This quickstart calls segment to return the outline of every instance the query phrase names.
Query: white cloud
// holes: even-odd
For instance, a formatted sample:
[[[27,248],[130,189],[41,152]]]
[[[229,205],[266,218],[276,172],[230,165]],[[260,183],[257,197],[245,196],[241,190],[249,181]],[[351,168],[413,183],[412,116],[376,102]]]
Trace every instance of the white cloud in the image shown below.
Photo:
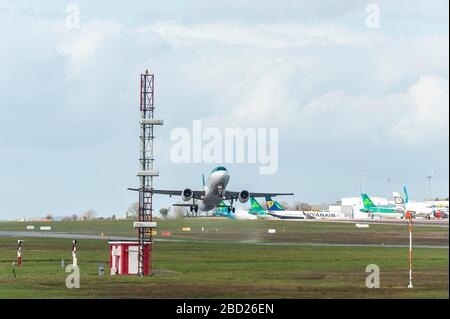
[[[407,142],[407,147],[419,148],[429,143],[442,145],[448,142],[448,122],[449,106],[448,79],[435,75],[427,75],[418,79],[408,90],[404,91],[383,94],[363,95],[356,95],[341,90],[329,92],[319,97],[315,97],[300,110],[295,118],[296,125],[290,126],[298,133],[292,133],[302,138],[315,140],[325,146],[337,143],[343,146],[357,147],[358,143],[363,143],[382,148],[387,146],[402,149],[402,144]]]
[[[231,45],[248,45],[268,49],[299,48],[309,45],[316,45],[323,46],[356,44],[363,45],[374,45],[388,41],[388,37],[381,33],[375,32],[369,30],[361,31],[355,31],[339,25],[324,24],[318,25],[292,24],[275,24],[247,25],[240,23],[228,23],[224,22],[220,23],[196,24],[187,25],[176,22],[158,22],[139,29],[142,32],[152,32],[156,33],[175,47],[186,46],[195,46],[201,44],[209,43]]]
[[[110,45],[118,34],[124,32],[124,27],[116,23],[105,21],[96,21],[92,23],[83,24],[81,28],[72,30],[68,28],[66,33],[61,37],[56,45],[56,50],[60,53],[67,56],[69,63],[73,65],[75,69],[80,68],[87,64],[91,64],[93,59],[95,63],[99,58],[99,52],[101,52],[101,47],[105,45]]]
[[[449,83],[447,79],[434,75],[427,75],[422,77],[410,88],[406,94],[409,102],[409,108],[404,116],[395,127],[391,128],[391,138],[399,137],[403,141],[413,145],[419,145],[423,143],[427,143],[434,144],[438,141],[448,141],[449,129]]]
[[[160,150],[168,152],[170,147],[165,139],[172,128],[182,125],[190,127],[193,119],[205,118],[205,126],[280,127],[280,175],[263,181],[274,187],[287,188],[303,195],[304,199],[323,200],[323,180],[319,182],[313,172],[322,172],[327,179],[329,199],[338,199],[342,194],[342,181],[353,178],[350,171],[361,165],[372,172],[376,170],[387,171],[392,167],[391,159],[409,157],[408,172],[397,179],[413,175],[427,167],[448,166],[448,149],[448,80],[448,34],[408,28],[408,36],[398,37],[394,31],[403,27],[401,10],[393,28],[383,27],[374,33],[363,26],[365,18],[364,6],[355,1],[348,9],[336,1],[330,8],[317,4],[310,11],[302,1],[305,12],[319,12],[320,19],[285,18],[284,9],[277,11],[277,19],[251,18],[253,5],[247,5],[246,18],[213,19],[197,13],[196,18],[161,21],[141,19],[139,24],[104,18],[86,3],[81,8],[81,29],[69,30],[64,25],[64,5],[48,10],[0,9],[0,149],[9,166],[0,166],[0,174],[9,184],[2,187],[5,197],[16,203],[21,198],[13,190],[21,188],[20,181],[26,178],[30,187],[36,190],[29,202],[41,200],[60,210],[68,203],[51,195],[62,191],[61,183],[75,180],[67,194],[76,192],[78,197],[73,209],[88,202],[104,211],[116,211],[117,206],[127,207],[131,198],[122,192],[135,178],[137,139],[138,74],[147,68],[156,73],[157,115],[165,120],[165,126],[158,130]],[[167,174],[157,182],[169,187],[179,186],[180,180],[194,181],[198,172],[193,169],[180,169],[164,159],[168,154],[159,154],[157,165],[163,173],[176,170],[178,174]],[[235,183],[259,180],[244,167],[236,168]],[[316,158],[301,156],[300,166],[298,153],[315,148],[321,152]],[[431,157],[422,155],[433,140],[439,155]],[[12,204],[1,202],[0,211],[18,211]],[[105,202],[100,202],[93,196],[100,188]],[[348,11],[356,13],[356,20],[346,21]],[[377,157],[366,156],[368,143]],[[49,180],[44,193],[39,187],[42,180]],[[104,189],[105,184],[115,188],[114,196]],[[382,6],[384,20],[388,14],[389,5]],[[123,14],[133,18],[137,12],[127,11]],[[340,16],[339,20],[323,20],[329,16]],[[247,185],[256,189],[260,182]],[[31,204],[23,210],[32,213]],[[110,205],[110,196],[117,201]]]

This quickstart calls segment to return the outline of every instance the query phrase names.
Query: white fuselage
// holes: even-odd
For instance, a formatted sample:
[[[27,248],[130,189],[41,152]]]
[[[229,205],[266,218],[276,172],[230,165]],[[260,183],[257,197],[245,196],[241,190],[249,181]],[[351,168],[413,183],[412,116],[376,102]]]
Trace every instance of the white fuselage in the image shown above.
[[[254,220],[258,219],[257,216],[251,214],[247,211],[243,209],[237,209],[234,215],[237,220]]]
[[[289,219],[293,220],[306,219],[307,217],[303,211],[294,211],[280,210],[278,211],[268,211],[268,213],[269,215],[279,219]]]
[[[209,211],[217,207],[218,204],[222,201],[226,191],[226,188],[230,178],[228,171],[215,171],[208,176],[208,179],[204,187],[205,194],[203,198],[198,201],[198,206],[199,210],[204,212]]]
[[[403,213],[398,213],[394,212],[390,213],[382,212],[369,212],[368,215],[370,217],[376,217],[388,219],[401,219],[405,216],[404,215]]]
[[[407,211],[411,211],[414,215],[416,217],[434,217],[434,214],[436,210],[433,204],[425,202],[409,202],[405,204],[405,208]]]
[[[346,215],[342,213],[336,212],[331,212],[321,211],[323,212],[306,211],[305,214],[306,215],[309,217],[317,219],[325,219],[346,218]]]

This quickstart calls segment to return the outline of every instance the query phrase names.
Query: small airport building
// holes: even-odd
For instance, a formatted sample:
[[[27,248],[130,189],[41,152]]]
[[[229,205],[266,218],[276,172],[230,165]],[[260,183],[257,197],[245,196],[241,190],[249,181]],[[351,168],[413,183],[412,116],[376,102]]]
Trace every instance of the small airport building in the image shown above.
[[[134,275],[138,274],[138,253],[139,243],[136,241],[109,241],[110,255],[110,269],[111,275]],[[149,243],[144,245],[143,251],[144,255],[142,259],[143,261],[143,274],[148,276],[151,272],[151,265],[150,260],[151,244]]]

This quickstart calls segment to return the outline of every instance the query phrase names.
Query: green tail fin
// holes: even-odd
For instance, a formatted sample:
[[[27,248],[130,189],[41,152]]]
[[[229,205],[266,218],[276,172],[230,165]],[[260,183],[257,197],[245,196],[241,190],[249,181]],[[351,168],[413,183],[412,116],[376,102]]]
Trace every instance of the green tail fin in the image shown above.
[[[251,211],[258,213],[260,213],[265,212],[265,211],[261,205],[259,203],[254,197],[250,197]]]
[[[362,198],[364,207],[367,208],[373,207],[375,206],[374,204],[367,194],[363,193],[365,194],[362,194]]]
[[[225,205],[224,201],[222,201],[217,205],[217,209],[215,210],[222,212],[226,212],[228,211],[228,207]]]

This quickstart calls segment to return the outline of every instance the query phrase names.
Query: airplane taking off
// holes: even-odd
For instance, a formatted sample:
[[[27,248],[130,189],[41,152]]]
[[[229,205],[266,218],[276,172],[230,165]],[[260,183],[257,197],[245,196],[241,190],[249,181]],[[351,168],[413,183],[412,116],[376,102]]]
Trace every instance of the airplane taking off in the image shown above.
[[[192,203],[180,204],[175,204],[172,206],[180,206],[189,207],[191,212],[193,211],[197,212],[199,211],[206,212],[218,207],[219,203],[223,201],[228,201],[230,205],[226,205],[228,212],[236,212],[234,205],[235,200],[245,204],[251,197],[280,196],[283,195],[293,195],[293,193],[260,193],[243,190],[239,192],[226,190],[230,177],[229,173],[225,167],[219,166],[212,171],[208,177],[207,183],[203,177],[203,190],[193,190],[189,188],[182,190],[147,189],[145,192],[150,192],[154,194],[171,195],[181,196],[182,200],[186,202],[192,201]],[[138,191],[140,189],[133,188],[128,188],[129,190]]]
[[[395,219],[404,217],[406,212],[404,206],[403,208],[403,203],[399,203],[395,205],[375,205],[366,193],[361,194],[364,207],[360,209],[360,211],[366,213],[371,217],[377,216],[378,217]]]

